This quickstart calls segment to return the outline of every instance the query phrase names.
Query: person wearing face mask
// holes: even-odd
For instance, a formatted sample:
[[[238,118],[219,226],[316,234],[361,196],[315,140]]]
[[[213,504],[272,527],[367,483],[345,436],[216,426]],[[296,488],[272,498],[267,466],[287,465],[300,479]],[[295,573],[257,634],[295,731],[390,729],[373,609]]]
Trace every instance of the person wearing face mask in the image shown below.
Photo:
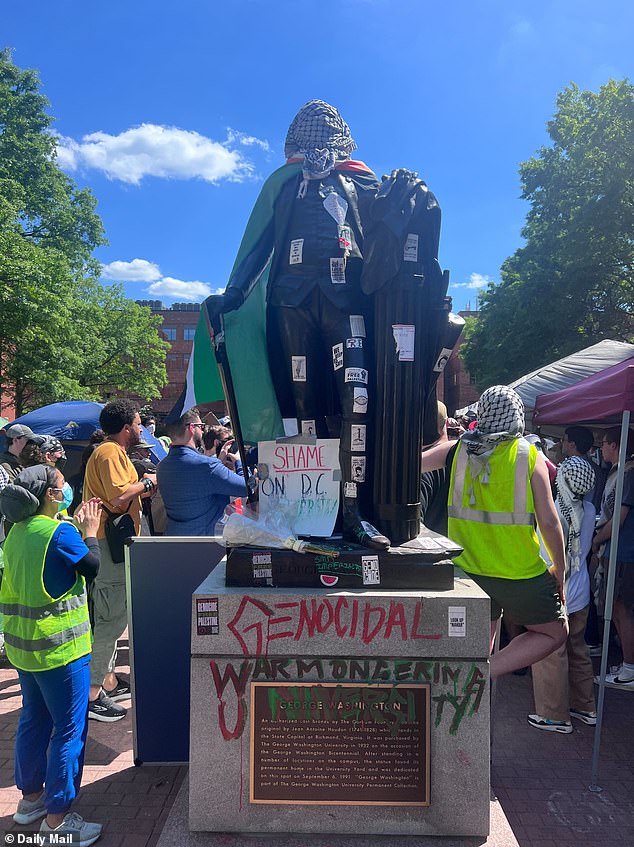
[[[54,436],[46,435],[44,443],[40,446],[40,450],[43,456],[44,463],[63,471],[67,461],[67,457],[62,442]]]
[[[156,426],[156,422],[154,416],[148,415],[150,416],[143,416],[141,419],[141,424],[151,435],[155,435]]]
[[[73,844],[90,845],[100,837],[102,825],[85,821],[78,814],[68,811],[80,787],[87,730],[91,637],[85,579],[94,579],[100,567],[99,549],[96,537],[101,503],[96,498],[80,505],[73,524],[55,519],[64,504],[62,472],[43,464],[23,470],[0,494],[0,509],[14,525],[5,543],[5,572],[0,598],[5,619],[6,654],[18,672],[23,702],[15,743],[15,781],[23,796],[13,817],[18,824],[28,825],[44,817],[39,831],[47,837],[54,833],[58,838],[72,834]]]

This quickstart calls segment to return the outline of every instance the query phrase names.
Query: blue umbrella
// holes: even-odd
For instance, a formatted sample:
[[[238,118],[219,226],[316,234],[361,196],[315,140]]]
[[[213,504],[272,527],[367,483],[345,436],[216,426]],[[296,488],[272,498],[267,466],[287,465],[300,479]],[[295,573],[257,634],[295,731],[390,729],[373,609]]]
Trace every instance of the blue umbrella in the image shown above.
[[[63,443],[74,442],[87,442],[94,431],[100,428],[99,416],[104,404],[85,401],[68,401],[48,405],[28,413],[16,419],[13,423],[19,423],[29,426],[33,432],[43,435],[52,435],[60,439]],[[144,440],[152,445],[151,452],[153,461],[157,463],[163,459],[167,454],[165,449],[161,443],[143,427],[142,431]]]

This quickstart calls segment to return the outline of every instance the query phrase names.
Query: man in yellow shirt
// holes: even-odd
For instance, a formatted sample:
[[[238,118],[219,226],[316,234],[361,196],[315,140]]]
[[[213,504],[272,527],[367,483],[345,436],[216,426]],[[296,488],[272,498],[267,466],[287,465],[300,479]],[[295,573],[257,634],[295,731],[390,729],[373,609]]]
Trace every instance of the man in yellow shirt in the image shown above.
[[[103,510],[97,536],[101,553],[101,565],[99,573],[90,589],[93,618],[93,643],[90,686],[89,718],[107,722],[117,721],[125,717],[126,711],[114,702],[130,697],[129,683],[115,675],[117,641],[127,627],[127,610],[124,566],[122,562],[114,562],[106,539],[104,527],[108,514]],[[141,481],[126,452],[141,440],[141,423],[139,414],[134,403],[125,398],[107,403],[100,415],[100,425],[107,437],[94,451],[86,466],[83,493],[85,501],[98,496],[110,512],[129,513],[133,520],[136,534],[140,532],[141,496],[150,496],[156,484],[155,474],[145,474]]]

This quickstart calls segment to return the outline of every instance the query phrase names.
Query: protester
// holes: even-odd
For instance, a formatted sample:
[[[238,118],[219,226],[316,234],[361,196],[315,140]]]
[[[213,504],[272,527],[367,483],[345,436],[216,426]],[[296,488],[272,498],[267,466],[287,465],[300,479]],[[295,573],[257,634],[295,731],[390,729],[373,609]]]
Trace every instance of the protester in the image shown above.
[[[130,696],[130,683],[115,674],[117,643],[127,625],[125,573],[122,562],[114,562],[105,535],[107,513],[103,511],[97,536],[101,553],[101,566],[99,574],[89,589],[93,615],[93,654],[90,676],[89,718],[111,723],[125,717],[127,711],[114,702]],[[149,496],[156,486],[155,474],[147,474],[140,480],[126,452],[141,440],[141,420],[134,403],[125,398],[106,403],[100,414],[100,424],[106,436],[105,441],[97,446],[88,460],[84,480],[84,498],[99,497],[110,511],[120,513],[129,512],[133,520],[136,534],[140,532],[140,496]]]
[[[245,496],[247,492],[245,479],[225,467],[220,457],[206,456],[198,451],[203,445],[203,431],[205,426],[196,410],[190,410],[180,417],[171,430],[173,440],[167,457],[160,462],[157,471],[159,485],[167,513],[167,536],[214,536],[215,527],[231,497]],[[228,450],[228,443],[222,450]]]
[[[594,437],[592,431],[586,427],[576,425],[566,428],[561,444],[562,459],[572,456],[578,456],[590,462],[595,474],[595,484],[591,492],[587,494],[585,499],[590,499],[593,503],[596,512],[600,512],[602,494],[607,478],[607,470],[602,468],[589,458],[589,453],[594,443]]]
[[[38,446],[44,443],[44,437],[36,434],[27,426],[22,424],[13,424],[4,430],[7,442],[7,447],[6,451],[0,454],[0,464],[8,474],[10,482],[13,482],[17,476],[24,468],[20,455],[25,446],[31,442]]]
[[[421,518],[425,527],[442,535],[447,536],[447,504],[449,484],[449,475],[445,466],[437,469],[425,471],[421,474]],[[444,403],[437,401],[437,427],[438,439],[430,445],[423,445],[423,452],[431,447],[440,444],[445,444],[449,442],[447,409]]]
[[[589,725],[596,725],[593,667],[584,637],[590,604],[590,584],[587,561],[592,542],[596,513],[592,501],[583,498],[594,488],[595,474],[591,464],[580,456],[569,456],[559,467],[556,480],[557,492],[556,506],[561,522],[565,540],[566,562],[565,589],[569,631],[567,641],[548,656],[532,666],[532,679],[536,713],[528,715],[529,725],[542,730],[569,733],[573,730],[571,716]]]
[[[448,508],[448,536],[465,549],[455,561],[491,597],[492,641],[497,620],[503,607],[516,623],[523,625],[527,630],[490,658],[491,677],[496,677],[541,660],[565,642],[567,626],[562,604],[565,563],[563,533],[551,494],[547,470],[543,457],[522,436],[524,429],[524,408],[520,396],[507,386],[494,386],[483,393],[478,405],[478,423],[476,429],[464,435],[453,452]],[[445,467],[453,443],[445,442],[423,453],[423,471]],[[549,569],[540,554],[540,548],[534,525],[536,519],[554,565]]]
[[[95,536],[99,522],[99,501],[94,499],[79,506],[74,525],[54,519],[60,508],[64,477],[58,469],[42,465],[23,470],[0,494],[0,509],[14,524],[5,544],[5,573],[0,598],[5,616],[6,653],[18,672],[22,695],[22,706],[15,743],[15,782],[23,795],[13,819],[24,826],[44,817],[40,830],[53,843],[93,844],[100,836],[102,827],[68,811],[81,784],[86,735],[91,641],[85,578],[94,578],[99,568],[99,547]],[[48,615],[35,614],[45,608]]]
[[[105,434],[102,429],[97,429],[91,434],[88,444],[82,452],[81,465],[78,473],[70,477],[68,481],[73,490],[73,498],[68,514],[73,515],[75,510],[82,500],[84,480],[86,467],[88,460],[94,451],[97,445],[103,442],[105,438]]]
[[[67,457],[62,442],[54,436],[46,435],[44,443],[40,447],[43,457],[45,463],[53,467],[57,467],[59,470],[63,471],[67,461]]]
[[[617,672],[606,675],[606,686],[634,691],[634,462],[630,460],[634,435],[630,431],[626,452],[627,460],[624,469],[623,492],[620,519],[620,528],[617,550],[614,590],[613,619],[623,654],[623,664]],[[621,434],[620,428],[612,428],[604,433],[601,445],[603,459],[612,465],[603,493],[602,504],[597,531],[592,544],[592,550],[599,558],[599,566],[596,576],[597,581],[596,596],[599,614],[603,615],[605,611],[605,598],[612,529],[612,519],[615,504],[616,482]]]

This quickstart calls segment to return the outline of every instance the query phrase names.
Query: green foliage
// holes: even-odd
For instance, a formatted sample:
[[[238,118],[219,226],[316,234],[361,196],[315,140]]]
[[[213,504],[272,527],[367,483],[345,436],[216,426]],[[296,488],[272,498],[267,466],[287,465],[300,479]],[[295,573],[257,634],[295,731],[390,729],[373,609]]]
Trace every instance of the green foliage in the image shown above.
[[[523,198],[532,204],[522,234],[527,242],[502,264],[501,282],[482,293],[480,315],[468,326],[467,339],[461,350],[466,365],[481,387],[499,382],[506,383],[542,365],[604,339],[631,341],[634,330],[632,315],[634,299],[634,88],[627,82],[610,81],[595,94],[572,85],[558,95],[556,113],[547,126],[553,145],[539,149],[537,156],[520,165]]]
[[[106,392],[133,392],[147,399],[157,397],[166,381],[165,355],[169,345],[158,336],[159,318],[125,298],[119,286],[105,287],[98,283],[99,263],[91,256],[95,247],[105,243],[102,224],[95,211],[95,199],[89,190],[80,190],[55,164],[55,137],[50,130],[52,119],[46,112],[48,102],[40,93],[36,72],[17,68],[11,61],[10,51],[0,51],[0,391],[13,400],[18,414],[43,404],[65,399],[101,399]]]

